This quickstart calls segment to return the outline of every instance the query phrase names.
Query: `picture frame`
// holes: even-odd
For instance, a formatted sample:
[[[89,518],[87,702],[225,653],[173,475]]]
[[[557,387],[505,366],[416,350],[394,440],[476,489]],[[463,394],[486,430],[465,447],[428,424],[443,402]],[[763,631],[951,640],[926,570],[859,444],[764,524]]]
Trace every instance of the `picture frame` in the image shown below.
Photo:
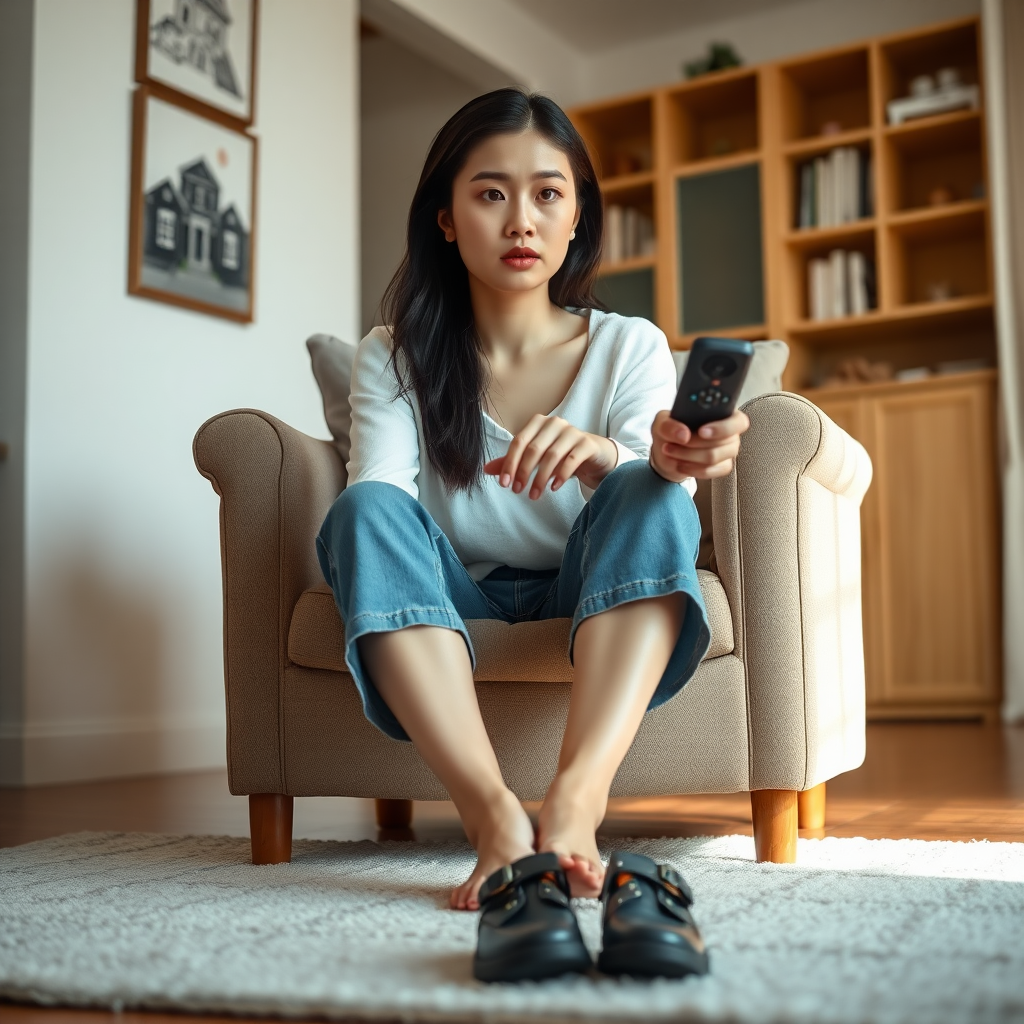
[[[129,224],[128,293],[243,323],[253,322],[258,152],[258,140],[238,127],[205,116],[165,94],[140,85],[134,93]]]
[[[136,0],[136,40],[135,81],[150,87],[156,93],[167,92],[196,111],[241,127],[252,126],[255,114],[257,37],[259,21],[259,0]]]

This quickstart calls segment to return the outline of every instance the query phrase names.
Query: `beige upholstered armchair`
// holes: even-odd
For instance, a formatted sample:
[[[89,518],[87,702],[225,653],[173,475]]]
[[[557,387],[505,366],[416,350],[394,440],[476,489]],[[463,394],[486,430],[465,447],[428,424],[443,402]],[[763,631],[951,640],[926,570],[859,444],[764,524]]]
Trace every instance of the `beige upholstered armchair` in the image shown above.
[[[712,646],[683,692],[647,715],[612,787],[612,796],[750,792],[757,859],[793,861],[798,828],[821,825],[825,781],[862,763],[865,737],[865,697],[861,618],[860,505],[872,474],[865,450],[810,402],[791,393],[758,396],[743,407],[752,420],[733,474],[700,487],[697,505],[711,506],[714,554],[699,574],[712,626]],[[194,442],[195,463],[220,496],[228,769],[231,793],[249,795],[253,862],[268,863],[290,860],[293,797],[330,795],[375,798],[381,824],[409,824],[412,799],[444,799],[446,793],[410,744],[390,740],[367,722],[343,659],[343,627],[317,563],[313,538],[346,477],[334,445],[311,438],[262,411],[242,410],[216,415],[200,428]],[[554,773],[573,675],[566,651],[570,619],[510,625],[492,621],[468,622],[478,660],[479,703],[506,779],[520,799],[541,799]]]

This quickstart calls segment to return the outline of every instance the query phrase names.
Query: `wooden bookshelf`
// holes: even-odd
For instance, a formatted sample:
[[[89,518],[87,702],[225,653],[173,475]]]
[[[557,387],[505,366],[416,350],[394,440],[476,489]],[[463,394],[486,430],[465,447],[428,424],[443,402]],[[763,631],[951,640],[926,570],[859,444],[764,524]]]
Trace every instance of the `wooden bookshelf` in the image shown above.
[[[699,334],[788,341],[791,353],[783,385],[840,414],[854,398],[853,390],[819,387],[843,362],[855,358],[888,362],[894,371],[972,358],[996,367],[992,257],[985,142],[986,108],[950,111],[890,125],[886,104],[907,95],[913,78],[955,66],[964,85],[983,81],[979,19],[965,18],[771,63],[720,72],[589,105],[570,112],[595,157],[607,202],[637,205],[654,218],[655,257],[606,265],[601,277],[664,330],[673,348],[688,348]],[[929,424],[953,422],[970,392],[973,454],[959,445],[956,457],[980,464],[986,500],[963,503],[963,514],[986,539],[977,552],[987,614],[998,608],[999,545],[989,506],[995,485],[993,375],[963,390],[943,383],[870,385],[856,396],[857,415],[843,424],[868,445],[875,445],[885,414],[906,427],[919,420],[913,440],[930,467],[942,466],[943,455],[928,433]],[[869,162],[870,207],[859,208],[862,217],[829,227],[798,227],[801,166],[840,147],[853,147]],[[938,707],[936,695],[923,686],[913,691],[894,681],[908,666],[891,661],[895,632],[909,622],[917,583],[900,590],[901,611],[865,607],[872,714]],[[862,252],[874,265],[876,305],[861,315],[810,320],[808,263],[836,249]],[[946,703],[982,699],[989,714],[998,698],[997,669],[978,638],[994,642],[975,611],[967,610],[969,643],[956,655],[983,665],[984,686],[976,678],[959,697],[955,686],[941,689]],[[910,485],[891,472],[885,479],[885,502],[866,511],[865,526],[899,537],[908,530],[904,510],[928,517],[903,489]],[[879,550],[865,539],[865,580],[887,579]],[[934,522],[920,524],[936,566],[945,558]],[[933,610],[933,598],[919,593],[919,608]],[[884,457],[895,460],[896,432]],[[902,405],[894,396],[921,396]]]
[[[767,64],[725,71],[577,108],[570,113],[595,156],[606,201],[639,208],[655,220],[656,254],[606,265],[607,274],[651,267],[653,317],[675,347],[686,347],[702,332],[749,338],[783,338],[792,348],[785,386],[800,391],[817,385],[837,346],[848,346],[850,355],[883,358],[886,348],[922,326],[963,333],[963,357],[995,358],[984,111],[960,110],[889,125],[885,103],[906,93],[913,76],[954,65],[966,84],[981,80],[979,20],[967,18]],[[756,168],[761,262],[745,271],[759,274],[761,316],[749,323],[758,303],[741,303],[735,316],[689,326],[683,300],[685,234],[679,182]],[[797,224],[800,166],[839,147],[855,147],[871,162],[872,214],[840,225],[800,229]],[[877,306],[864,315],[809,321],[807,262],[836,248],[861,251],[874,262]],[[924,338],[919,351],[900,343],[898,369],[930,362]],[[717,252],[711,238],[707,259],[721,263],[723,276],[735,272],[734,254]]]

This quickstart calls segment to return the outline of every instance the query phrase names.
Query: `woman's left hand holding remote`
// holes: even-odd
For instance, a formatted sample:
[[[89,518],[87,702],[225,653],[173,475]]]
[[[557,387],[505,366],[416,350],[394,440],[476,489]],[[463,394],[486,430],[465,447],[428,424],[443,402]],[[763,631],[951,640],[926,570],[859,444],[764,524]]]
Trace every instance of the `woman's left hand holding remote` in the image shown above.
[[[559,417],[536,414],[514,438],[505,456],[488,461],[483,468],[487,475],[498,476],[501,487],[511,487],[516,494],[522,492],[529,482],[532,472],[538,470],[529,491],[529,497],[534,500],[540,497],[550,479],[552,491],[556,491],[574,475],[589,488],[595,489],[603,478],[618,464],[618,451],[611,440],[578,429]]]

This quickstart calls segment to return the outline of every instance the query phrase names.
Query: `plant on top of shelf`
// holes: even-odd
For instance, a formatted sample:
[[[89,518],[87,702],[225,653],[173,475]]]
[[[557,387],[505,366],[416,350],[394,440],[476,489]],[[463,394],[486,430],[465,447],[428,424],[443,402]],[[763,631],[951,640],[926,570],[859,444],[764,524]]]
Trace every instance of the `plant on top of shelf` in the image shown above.
[[[685,76],[690,79],[716,71],[742,66],[743,62],[731,44],[727,43],[709,43],[708,55],[683,63],[683,69]]]

